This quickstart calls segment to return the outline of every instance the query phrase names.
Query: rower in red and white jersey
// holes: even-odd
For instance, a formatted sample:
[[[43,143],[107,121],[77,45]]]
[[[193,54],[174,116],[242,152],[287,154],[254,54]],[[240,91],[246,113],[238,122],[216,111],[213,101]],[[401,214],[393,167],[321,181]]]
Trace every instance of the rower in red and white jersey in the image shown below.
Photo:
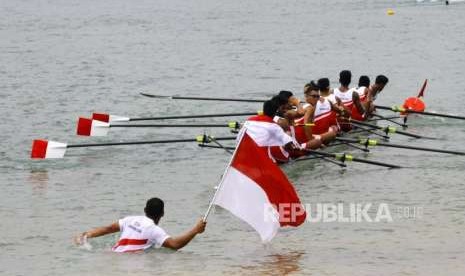
[[[286,114],[286,108],[290,107],[288,101],[292,96],[292,92],[285,91],[288,93],[281,93],[270,100],[265,102],[263,106],[263,115],[254,116],[248,119],[244,125],[247,129],[249,135],[254,136],[254,141],[259,141],[262,139],[266,139],[270,145],[269,139],[272,139],[276,145],[267,148],[270,158],[278,162],[287,162],[291,159],[297,158],[307,154],[306,149],[315,149],[321,147],[321,141],[316,139],[303,141],[303,143],[299,143],[280,126],[276,121],[276,115],[279,109],[281,114]],[[287,118],[280,118],[279,122],[282,124],[282,121],[287,121]],[[287,131],[292,132],[292,125]]]
[[[368,88],[370,85],[370,80],[368,76],[362,75],[359,79],[358,86],[355,90],[355,93],[353,93],[353,105],[351,114],[351,118],[360,121],[362,121],[366,119],[365,113],[366,109],[366,104]]]
[[[346,131],[350,130],[350,126],[347,121],[350,116],[350,112],[349,108],[344,105],[341,99],[331,92],[329,85],[329,78],[322,78],[318,80],[318,84],[320,95],[325,98],[331,103],[333,107],[333,111],[337,112],[338,116],[337,117],[337,124],[341,130]]]
[[[317,81],[316,85],[319,89],[320,96],[325,98],[330,101],[333,105],[337,105],[336,106],[341,104],[341,100],[335,96],[332,92],[332,90],[330,87],[330,83],[328,78],[321,78]]]
[[[335,97],[340,99],[342,103],[347,109],[351,110],[353,105],[353,99],[352,95],[356,89],[352,88],[348,88],[351,82],[351,71],[347,70],[344,70],[340,72],[339,76],[340,76],[339,80],[340,84],[341,84],[339,88],[334,88],[333,93]]]
[[[304,92],[306,103],[301,107],[305,112],[303,116],[295,120],[295,137],[298,142],[304,141],[309,139],[309,137],[315,138],[326,144],[335,138],[337,131],[336,124],[337,126],[336,116],[333,110],[333,106],[330,101],[324,98],[320,97],[319,89],[315,82],[312,81],[304,87]],[[305,126],[308,124],[314,124],[314,126]]]
[[[337,118],[335,110],[334,112],[335,107],[329,100],[325,98],[320,96],[320,97],[316,104],[313,116],[313,122],[315,125],[311,131],[315,134],[321,134],[328,131],[329,129],[333,127],[337,130],[338,129],[337,124]]]

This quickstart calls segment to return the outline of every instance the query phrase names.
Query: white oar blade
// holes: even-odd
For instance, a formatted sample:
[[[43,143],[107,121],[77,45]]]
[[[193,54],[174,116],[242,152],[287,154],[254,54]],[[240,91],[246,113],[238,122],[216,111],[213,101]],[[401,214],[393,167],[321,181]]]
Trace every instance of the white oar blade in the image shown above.
[[[130,120],[130,118],[126,117],[119,116],[107,114],[105,113],[93,113],[92,115],[92,119],[100,121],[109,123],[114,122],[126,122]]]
[[[78,121],[77,131],[77,135],[86,136],[106,136],[108,133],[110,125],[109,123],[101,122],[103,121],[93,120],[88,118],[84,118],[80,117]]]
[[[31,158],[34,159],[44,159],[59,158],[63,158],[67,148],[67,144],[53,141],[41,140],[34,140],[33,142],[31,154]]]

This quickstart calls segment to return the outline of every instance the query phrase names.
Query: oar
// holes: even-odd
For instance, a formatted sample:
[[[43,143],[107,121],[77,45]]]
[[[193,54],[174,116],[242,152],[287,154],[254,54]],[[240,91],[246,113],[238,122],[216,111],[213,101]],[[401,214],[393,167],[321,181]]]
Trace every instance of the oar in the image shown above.
[[[240,129],[241,125],[239,122],[235,122],[231,121],[226,124],[132,124],[112,124],[104,122],[97,120],[93,120],[88,118],[84,118],[80,117],[78,121],[77,130],[77,135],[86,136],[106,136],[110,128],[200,128],[198,127],[208,128],[227,127],[233,130],[237,130]]]
[[[309,150],[308,151],[309,153],[319,155],[323,155],[323,156],[335,158],[337,160],[342,162],[342,163],[350,161],[368,164],[386,167],[391,168],[403,168],[400,166],[382,162],[363,159],[357,158],[352,156],[352,155],[344,153],[342,154],[330,153],[321,151]],[[300,159],[301,160],[307,160],[306,157],[301,157],[303,158],[296,159],[296,161]],[[313,158],[309,158],[307,159],[311,159]]]
[[[377,130],[373,128],[368,128],[360,126],[354,125],[354,127],[362,130],[365,132],[367,132],[374,135],[380,136],[382,138],[387,140],[391,138],[390,137],[386,135],[380,134],[376,132]],[[352,134],[352,132],[349,132],[349,134]]]
[[[403,117],[397,116],[383,116],[383,118],[375,118],[377,119],[373,118],[369,119],[365,122],[371,122],[380,121],[388,119],[399,119]]]
[[[80,117],[78,121],[77,130],[77,135],[86,136],[106,136],[110,128],[201,128],[217,128],[219,127],[224,128],[228,127],[232,131],[237,131],[241,128],[241,124],[236,121],[232,121],[227,123],[219,124],[157,124],[113,124],[87,118]],[[312,126],[315,124],[300,124],[307,126]]]
[[[209,148],[222,149],[235,150],[236,147],[228,146],[222,146],[214,145],[202,144],[198,144],[199,147]]]
[[[141,92],[140,94],[147,97],[155,98],[172,99],[191,100],[195,100],[216,101],[224,101],[245,102],[264,102],[267,100],[255,99],[248,99],[228,98],[207,97],[203,97],[183,96],[176,96],[156,95],[147,93],[143,93]]]
[[[351,119],[350,122],[355,125],[360,125],[370,127],[374,129],[378,129],[384,131],[386,134],[391,133],[396,133],[402,135],[411,137],[416,138],[430,139],[434,139],[436,138],[428,137],[427,137],[419,135],[404,131],[398,130],[394,127],[389,126],[387,127],[383,127],[375,125],[370,124],[363,122]]]
[[[447,114],[431,112],[419,111],[412,110],[403,108],[404,107],[396,106],[391,107],[385,106],[375,105],[375,107],[379,109],[390,110],[394,112],[401,112],[418,114],[432,116],[448,118],[456,119],[465,120],[465,116]]]
[[[228,140],[233,140],[237,137],[215,137],[204,135],[200,135],[193,139],[175,139],[165,140],[143,141],[117,142],[103,143],[81,144],[67,145],[66,143],[62,143],[53,141],[43,140],[34,140],[32,145],[31,156],[32,159],[40,159],[59,158],[63,158],[67,148],[93,147],[112,146],[132,145],[151,144],[181,143],[189,142],[208,143],[212,142],[214,138],[215,141]]]
[[[386,143],[380,142],[374,139],[361,139],[341,138],[337,137],[336,140],[344,142],[354,143],[358,143],[367,147],[372,146],[380,146],[406,149],[433,152],[450,154],[459,155],[465,155],[465,152],[449,150],[438,149],[432,148],[428,148],[412,146],[402,145],[398,144]]]
[[[385,117],[381,115],[377,114],[373,114],[373,116],[382,119],[380,120],[385,120],[398,125],[404,128],[407,128],[408,126],[407,124],[403,124],[395,121],[387,117]]]
[[[249,116],[254,115],[261,114],[261,111],[257,112],[253,112],[231,113],[207,114],[193,115],[177,115],[171,116],[149,117],[131,118],[107,114],[105,113],[92,113],[92,119],[97,120],[108,123],[115,122],[141,121],[152,120],[157,120],[180,119],[203,118],[225,117],[244,116]]]

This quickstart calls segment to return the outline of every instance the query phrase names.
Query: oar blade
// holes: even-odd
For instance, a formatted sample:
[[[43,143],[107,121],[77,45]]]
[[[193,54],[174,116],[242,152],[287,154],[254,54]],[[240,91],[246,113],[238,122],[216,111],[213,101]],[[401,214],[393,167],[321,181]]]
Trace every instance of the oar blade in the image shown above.
[[[140,95],[152,98],[171,98],[171,96],[160,95],[156,95],[142,92],[140,92]]]
[[[88,118],[84,118],[80,117],[78,121],[77,130],[77,135],[84,136],[106,136],[108,133],[110,125],[109,123],[104,122],[97,120],[93,120]]]
[[[105,113],[93,113],[92,115],[92,119],[108,123],[115,122],[125,122],[130,121],[130,118],[121,116],[113,115]]]
[[[67,144],[53,141],[41,140],[42,139],[37,139],[33,141],[31,153],[31,159],[44,159],[63,158],[67,148]]]
[[[428,82],[428,78],[427,80],[426,78],[421,88],[417,97],[419,98],[423,98],[424,96],[424,92],[426,88]]]

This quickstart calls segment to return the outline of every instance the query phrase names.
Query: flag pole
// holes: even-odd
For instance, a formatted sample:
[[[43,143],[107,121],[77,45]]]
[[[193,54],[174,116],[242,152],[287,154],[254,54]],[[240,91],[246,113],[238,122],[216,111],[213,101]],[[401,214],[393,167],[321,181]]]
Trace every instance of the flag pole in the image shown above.
[[[242,130],[239,134],[238,137],[239,137],[237,145],[226,168],[223,174],[216,190],[211,200],[210,201],[208,208],[203,218],[203,221],[206,222],[209,215],[213,206],[215,200],[221,188],[224,181],[225,176],[228,172],[231,166],[232,162],[236,155],[238,149],[246,131],[246,127],[247,121],[243,126]]]

